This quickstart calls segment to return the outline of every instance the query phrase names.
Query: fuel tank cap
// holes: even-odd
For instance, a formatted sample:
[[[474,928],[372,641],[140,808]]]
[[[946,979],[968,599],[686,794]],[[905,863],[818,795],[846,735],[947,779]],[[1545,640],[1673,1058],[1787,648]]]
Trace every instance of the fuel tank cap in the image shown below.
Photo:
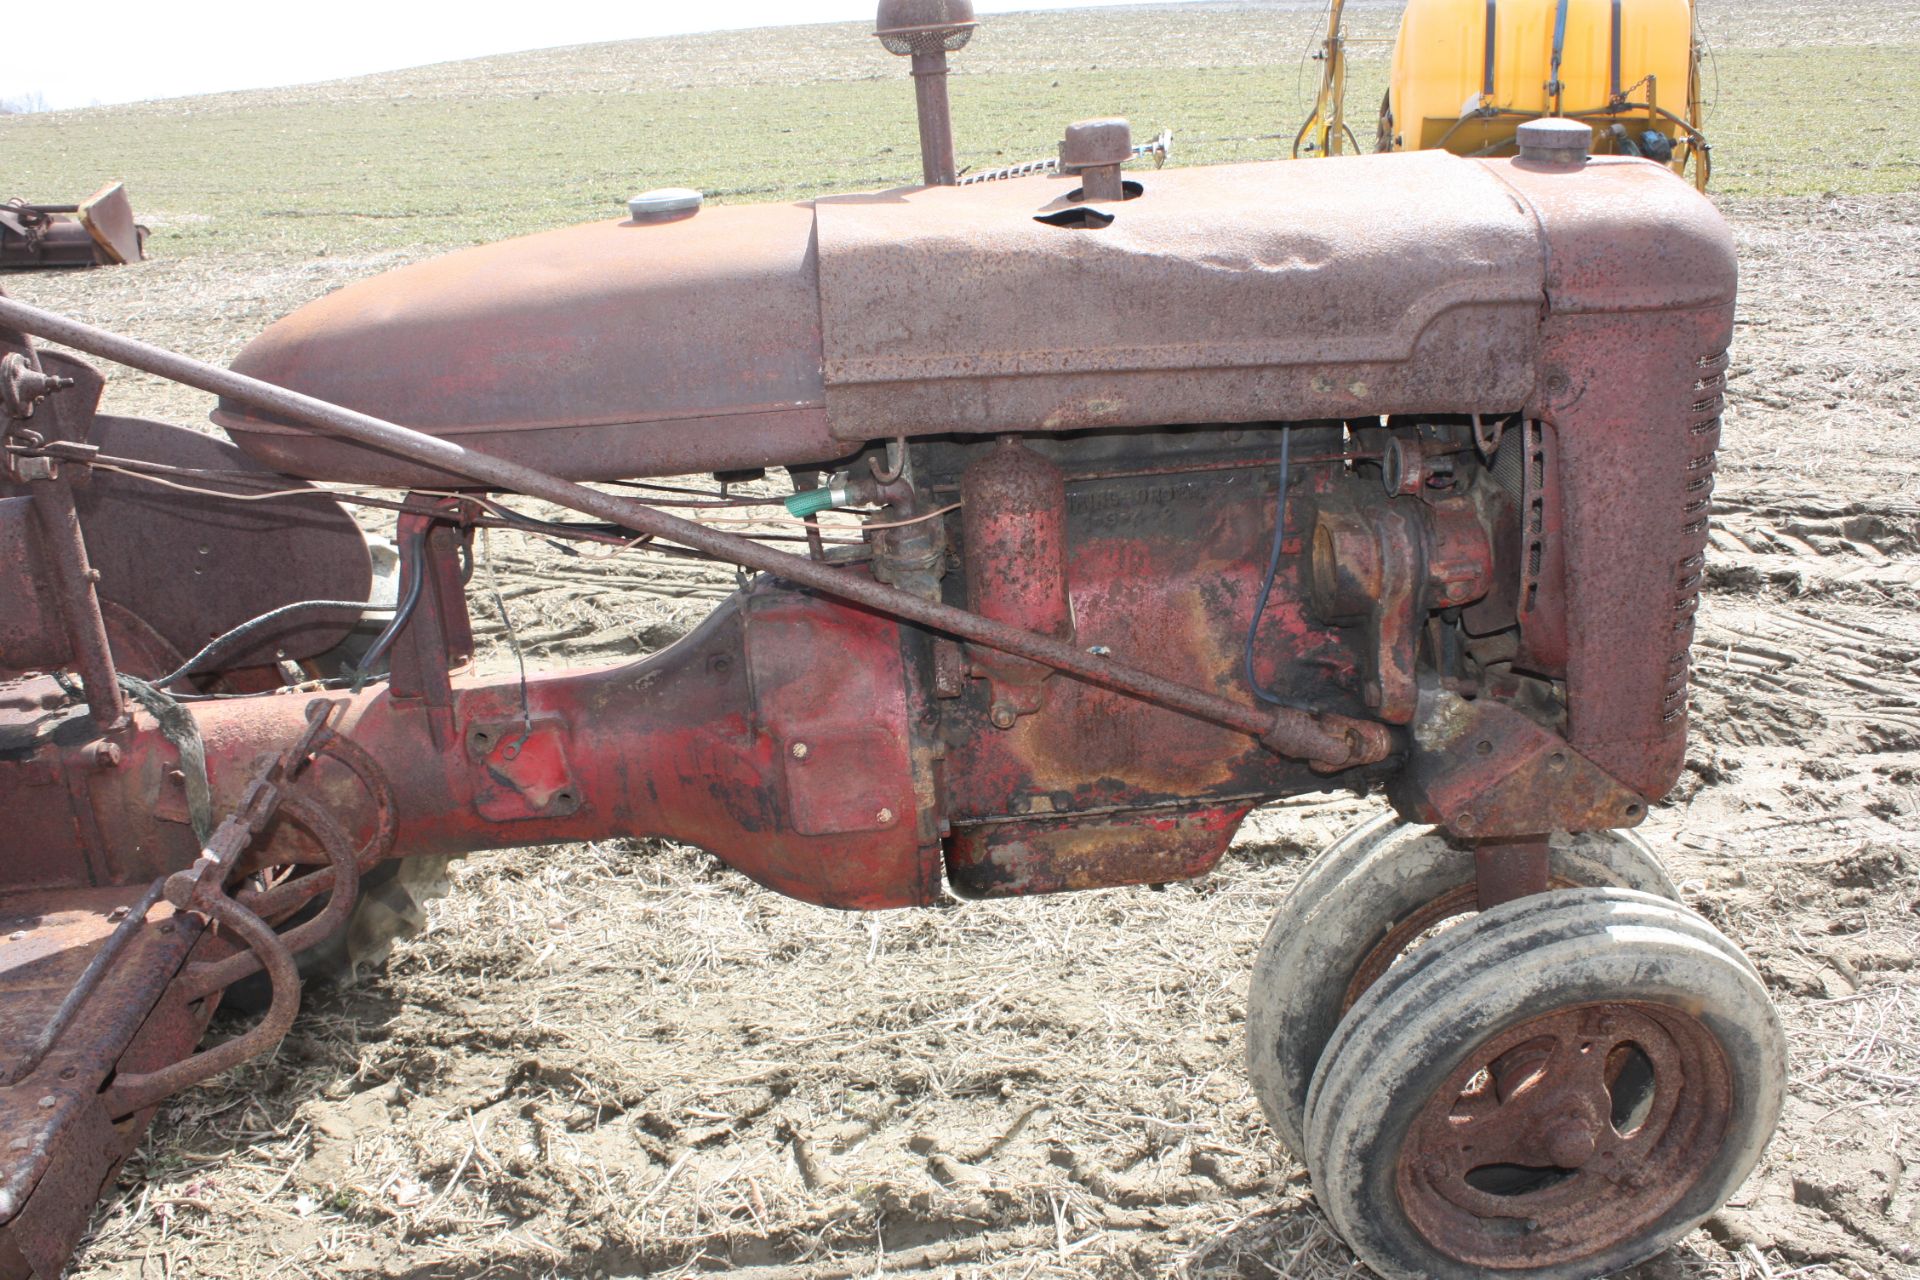
[[[1588,159],[1593,139],[1593,129],[1585,123],[1561,117],[1529,120],[1520,124],[1516,132],[1517,149],[1520,159],[1546,164],[1580,165]]]
[[[632,196],[627,203],[631,218],[636,222],[659,220],[667,217],[688,215],[696,212],[703,206],[704,196],[700,191],[684,188],[660,188]]]

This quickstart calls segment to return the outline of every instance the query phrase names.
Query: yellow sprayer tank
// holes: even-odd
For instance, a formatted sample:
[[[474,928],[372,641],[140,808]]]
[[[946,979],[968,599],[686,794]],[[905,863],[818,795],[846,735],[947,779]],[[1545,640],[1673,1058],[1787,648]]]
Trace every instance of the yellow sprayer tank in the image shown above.
[[[1696,182],[1704,189],[1707,170],[1705,141],[1700,134],[1697,51],[1692,0],[1408,0],[1395,49],[1390,88],[1380,124],[1380,150],[1444,149],[1463,155],[1511,154],[1518,124],[1543,115],[1564,115],[1595,126],[1594,152],[1642,155],[1684,171],[1691,160]]]

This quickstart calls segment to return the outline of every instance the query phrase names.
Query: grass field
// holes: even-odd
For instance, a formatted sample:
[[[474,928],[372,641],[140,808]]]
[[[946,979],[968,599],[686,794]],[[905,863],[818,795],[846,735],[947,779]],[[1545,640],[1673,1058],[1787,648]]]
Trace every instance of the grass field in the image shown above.
[[[352,990],[315,989],[277,1051],[170,1101],[95,1217],[73,1280],[735,1276],[737,1280],[841,1280],[886,1274],[978,1280],[1332,1280],[1361,1273],[1252,1101],[1243,1070],[1246,975],[1264,926],[1311,854],[1375,810],[1349,797],[1306,797],[1255,812],[1218,871],[1196,884],[852,917],[782,900],[695,852],[648,840],[474,855],[383,976]],[[1700,0],[1713,57],[1716,191],[1740,247],[1743,288],[1697,661],[1689,771],[1644,829],[1690,903],[1742,945],[1767,981],[1793,1044],[1788,1111],[1763,1164],[1731,1204],[1633,1280],[1916,1280],[1920,1271],[1920,489],[1920,4],[1912,0]],[[523,53],[318,85],[0,120],[0,194],[66,199],[122,177],[154,233],[154,260],[135,269],[0,277],[9,293],[208,359],[226,360],[272,319],[343,284],[452,246],[599,217],[648,185],[693,185],[731,202],[902,184],[918,174],[907,72],[856,23]],[[1173,128],[1179,164],[1278,156],[1304,113],[1321,5],[1305,0],[995,16],[958,59],[953,93],[962,164],[985,166],[1046,155],[1070,119],[1124,112],[1142,135]],[[542,540],[503,534],[494,553],[503,589],[472,595],[484,670],[506,671],[505,610],[537,666],[627,661],[685,634],[735,583],[728,570],[642,558],[566,559]],[[205,396],[114,369],[107,408],[203,424]],[[1386,45],[1357,43],[1350,107],[1364,139],[1384,81]],[[1348,7],[1356,41],[1390,36],[1398,2],[1358,0]]]
[[[917,175],[912,105],[902,64],[881,54],[864,25],[840,24],[503,56],[333,84],[0,120],[7,189],[39,199],[83,194],[105,176],[121,177],[158,231],[155,254],[179,260],[263,251],[294,256],[459,245],[612,214],[631,191],[655,185],[696,185],[720,200],[775,200],[900,184]],[[1142,137],[1171,127],[1181,164],[1270,158],[1289,146],[1313,80],[1301,60],[1322,27],[1317,5],[1201,5],[1112,10],[1095,17],[1057,14],[991,17],[974,44],[957,56],[953,93],[961,164],[985,168],[1049,154],[1065,122],[1091,114],[1126,114]],[[1823,8],[1710,3],[1702,18],[1715,47],[1710,135],[1716,144],[1716,191],[1727,196],[1886,193],[1920,188],[1920,21],[1915,6],[1884,0],[1846,10],[1856,43],[1840,45]],[[1350,109],[1356,132],[1368,146],[1386,75],[1385,43],[1397,6],[1356,7]]]

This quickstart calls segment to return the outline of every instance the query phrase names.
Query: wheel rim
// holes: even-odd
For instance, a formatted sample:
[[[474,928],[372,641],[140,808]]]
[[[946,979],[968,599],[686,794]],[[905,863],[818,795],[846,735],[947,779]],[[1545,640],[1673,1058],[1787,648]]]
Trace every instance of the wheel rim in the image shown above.
[[[1731,1074],[1719,1042],[1699,1019],[1666,1005],[1620,1001],[1569,1007],[1514,1025],[1476,1048],[1425,1102],[1408,1132],[1396,1168],[1397,1194],[1410,1222],[1434,1249],[1464,1264],[1492,1268],[1542,1267],[1578,1260],[1645,1233],[1673,1208],[1710,1167],[1728,1131],[1732,1106]]]
[[[1342,1015],[1426,932],[1444,921],[1480,910],[1477,884],[1471,880],[1437,897],[1395,923],[1363,959],[1348,984],[1341,1008]],[[1563,877],[1552,877],[1549,889],[1558,890],[1580,887],[1577,882]]]

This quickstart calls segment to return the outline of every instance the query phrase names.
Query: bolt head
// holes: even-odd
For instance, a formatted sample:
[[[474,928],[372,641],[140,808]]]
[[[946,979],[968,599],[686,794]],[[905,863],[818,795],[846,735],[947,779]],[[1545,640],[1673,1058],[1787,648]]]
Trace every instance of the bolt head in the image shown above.
[[[122,763],[123,753],[120,745],[110,742],[99,743],[94,749],[93,758],[95,765],[102,768],[116,768]]]
[[[45,1095],[39,1099],[37,1104],[40,1109],[51,1109],[57,1106],[58,1102],[58,1098],[54,1095]]]
[[[1555,1123],[1547,1135],[1547,1153],[1556,1165],[1568,1169],[1579,1169],[1592,1159],[1596,1145],[1592,1125],[1577,1117],[1567,1117]]]
[[[1017,719],[1017,714],[1014,708],[1010,703],[1002,701],[994,704],[990,710],[990,721],[995,727],[1003,730],[1012,728]]]
[[[790,745],[790,755],[796,760],[805,760],[810,753],[809,745],[801,741],[796,741]]]
[[[875,815],[875,821],[881,825],[890,825],[894,820],[895,814],[890,808],[882,807]]]

